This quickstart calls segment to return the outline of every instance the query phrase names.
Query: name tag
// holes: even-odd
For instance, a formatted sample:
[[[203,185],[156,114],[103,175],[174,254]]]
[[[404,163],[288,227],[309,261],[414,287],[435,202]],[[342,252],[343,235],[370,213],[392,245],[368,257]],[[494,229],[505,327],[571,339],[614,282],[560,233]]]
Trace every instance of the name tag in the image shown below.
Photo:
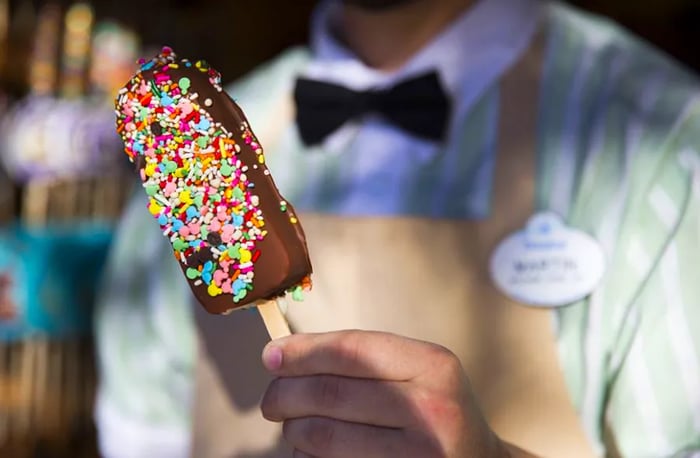
[[[531,217],[525,228],[509,236],[500,243],[491,257],[490,270],[494,283],[503,294],[519,302],[532,306],[555,307],[568,305],[584,298],[592,293],[601,280],[605,271],[605,257],[601,246],[596,240],[582,231],[567,227],[557,214],[550,212],[542,212]]]

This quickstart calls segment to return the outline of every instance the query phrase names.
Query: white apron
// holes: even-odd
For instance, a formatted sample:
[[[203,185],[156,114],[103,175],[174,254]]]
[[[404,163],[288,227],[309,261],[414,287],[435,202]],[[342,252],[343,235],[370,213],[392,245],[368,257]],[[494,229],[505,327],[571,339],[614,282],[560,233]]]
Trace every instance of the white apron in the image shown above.
[[[301,214],[314,266],[314,288],[304,303],[290,303],[288,316],[294,332],[319,332],[351,328],[387,331],[442,344],[456,353],[462,362],[486,419],[500,437],[542,456],[561,457],[594,456],[569,396],[559,364],[551,310],[526,307],[502,296],[493,288],[488,272],[488,260],[499,240],[523,226],[534,209],[535,187],[535,136],[543,40],[536,40],[531,49],[501,82],[499,145],[491,215],[482,221],[389,217],[353,218],[320,214]],[[269,380],[260,364],[260,353],[268,338],[257,314],[240,311],[224,318],[197,311],[200,346],[196,376],[193,457],[201,458],[289,456],[290,450],[280,440],[281,426],[264,421],[259,411],[259,401]]]

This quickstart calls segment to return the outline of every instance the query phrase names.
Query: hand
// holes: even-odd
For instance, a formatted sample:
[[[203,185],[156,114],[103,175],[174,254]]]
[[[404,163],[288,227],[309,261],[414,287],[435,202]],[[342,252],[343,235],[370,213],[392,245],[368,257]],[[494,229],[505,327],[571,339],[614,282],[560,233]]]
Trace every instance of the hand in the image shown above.
[[[271,342],[263,352],[263,365],[278,378],[269,385],[262,402],[262,413],[269,421],[284,422],[284,437],[296,448],[295,457],[349,458],[354,457],[475,457],[510,456],[509,447],[500,441],[487,425],[474,402],[468,382],[458,358],[445,347],[384,333],[355,331],[345,331],[325,334],[299,334]]]

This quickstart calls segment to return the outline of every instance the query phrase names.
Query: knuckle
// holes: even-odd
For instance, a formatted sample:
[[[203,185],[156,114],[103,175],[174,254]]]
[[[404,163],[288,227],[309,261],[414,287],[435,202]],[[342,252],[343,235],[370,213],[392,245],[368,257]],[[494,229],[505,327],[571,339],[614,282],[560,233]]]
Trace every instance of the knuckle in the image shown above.
[[[433,417],[432,413],[440,410],[444,400],[434,392],[430,390],[424,390],[414,396],[414,403],[420,413],[421,418],[425,420]]]
[[[362,359],[362,339],[357,331],[342,331],[337,334],[335,340],[332,345],[328,347],[326,357],[335,360],[336,364],[348,370],[352,370],[353,368],[357,367]]]
[[[413,402],[417,410],[419,419],[423,425],[428,430],[433,430],[447,423],[461,424],[462,411],[462,407],[458,400],[440,392],[429,390],[424,390],[414,395]]]
[[[336,432],[334,424],[331,421],[319,418],[308,418],[302,430],[302,439],[315,453],[324,456],[332,449]]]
[[[316,379],[314,392],[319,406],[323,411],[330,411],[342,404],[343,399],[342,394],[342,383],[340,378],[331,376],[321,376]]]
[[[331,454],[334,445],[336,430],[334,423],[330,420],[317,417],[310,417],[306,418],[296,419],[285,421],[283,427],[283,436],[287,442],[296,448],[302,449],[318,456],[327,456]]]
[[[460,365],[457,357],[452,351],[445,347],[441,345],[437,344],[430,344],[431,347],[429,351],[430,355],[437,364],[441,366],[448,367],[453,367],[456,365]]]
[[[343,334],[338,346],[340,354],[350,362],[355,362],[360,359],[361,347],[361,339],[358,334],[352,331],[348,331]]]
[[[463,368],[460,359],[449,349],[443,346],[435,344],[430,344],[428,351],[428,357],[432,363],[432,367],[436,375],[440,375],[447,378],[456,380],[462,376],[463,372]]]

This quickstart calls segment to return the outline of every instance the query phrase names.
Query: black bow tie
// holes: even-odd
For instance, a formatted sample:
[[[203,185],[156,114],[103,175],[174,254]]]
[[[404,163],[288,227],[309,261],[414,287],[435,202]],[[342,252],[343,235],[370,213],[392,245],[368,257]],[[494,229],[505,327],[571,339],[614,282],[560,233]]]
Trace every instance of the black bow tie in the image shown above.
[[[295,99],[297,107],[297,123],[302,140],[308,146],[317,145],[348,121],[358,119],[367,114],[379,114],[392,123],[417,137],[438,141],[444,138],[450,113],[450,101],[442,87],[437,73],[433,72],[401,82],[392,88],[359,92],[329,83],[301,78],[297,80],[295,90]]]

